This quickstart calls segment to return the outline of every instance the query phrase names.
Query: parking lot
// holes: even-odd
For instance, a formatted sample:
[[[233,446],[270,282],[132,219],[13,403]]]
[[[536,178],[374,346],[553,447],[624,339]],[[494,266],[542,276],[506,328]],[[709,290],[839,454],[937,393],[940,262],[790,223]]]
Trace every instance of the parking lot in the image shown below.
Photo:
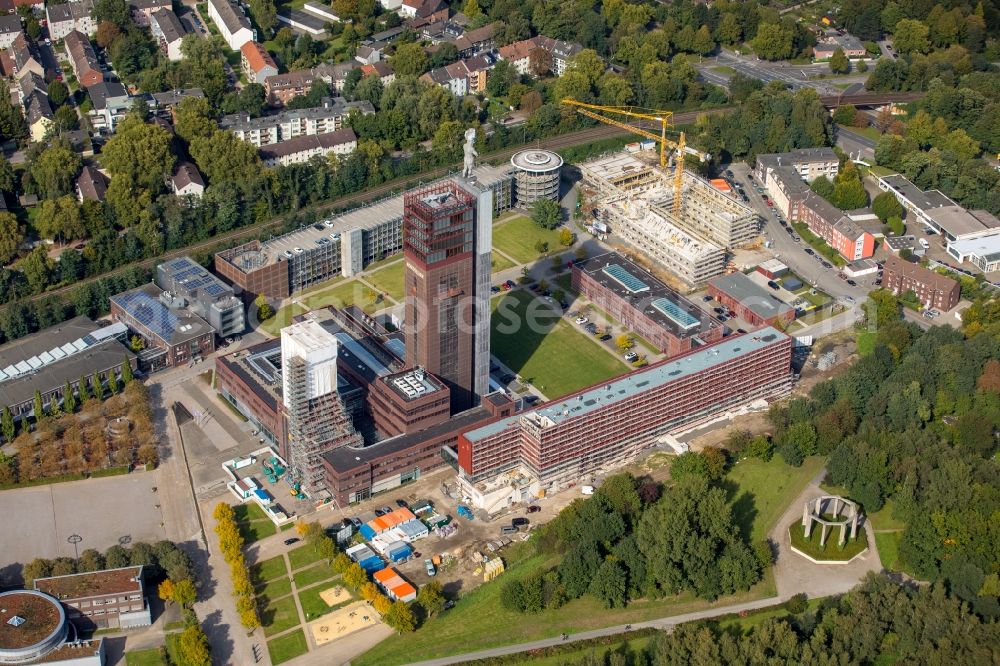
[[[0,585],[10,584],[20,577],[20,565],[36,558],[74,557],[77,549],[67,539],[74,534],[83,538],[78,545],[79,552],[91,548],[103,551],[118,543],[126,544],[142,541],[156,541],[166,538],[157,487],[160,471],[138,471],[127,475],[99,478],[3,491],[4,520],[0,521]]]

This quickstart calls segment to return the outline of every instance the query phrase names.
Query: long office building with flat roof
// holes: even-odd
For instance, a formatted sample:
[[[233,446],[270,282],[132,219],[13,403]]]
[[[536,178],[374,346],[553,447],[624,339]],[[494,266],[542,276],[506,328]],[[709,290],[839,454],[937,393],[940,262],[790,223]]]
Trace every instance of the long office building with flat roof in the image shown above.
[[[676,356],[693,348],[721,340],[725,329],[721,323],[646,270],[615,252],[609,252],[574,264],[572,271],[572,286],[579,293],[670,357]]]
[[[263,242],[255,240],[215,254],[215,267],[218,274],[247,292],[282,299],[301,290],[340,276],[353,277],[371,263],[401,251],[403,247],[403,195],[398,195],[330,218]],[[474,170],[474,181],[493,192],[493,212],[495,216],[511,207],[511,175],[508,170],[482,165]]]
[[[487,484],[504,473],[520,470],[536,479],[541,490],[551,490],[577,481],[604,468],[627,462],[668,434],[683,431],[753,402],[785,396],[791,388],[791,338],[771,326],[745,334],[727,337],[722,341],[590,387],[541,406],[465,432],[459,437],[457,452],[460,482],[470,487],[469,495],[476,496],[472,487]]]

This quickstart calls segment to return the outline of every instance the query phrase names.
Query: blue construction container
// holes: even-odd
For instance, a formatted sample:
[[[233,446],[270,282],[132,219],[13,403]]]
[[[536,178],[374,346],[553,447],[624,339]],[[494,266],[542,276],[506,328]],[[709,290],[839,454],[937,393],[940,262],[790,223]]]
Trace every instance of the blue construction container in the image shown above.
[[[405,560],[411,556],[414,551],[408,544],[403,543],[392,548],[387,553],[387,555],[392,562],[397,562]]]
[[[376,556],[371,556],[362,560],[358,563],[366,572],[370,574],[385,568],[385,562],[380,558]]]
[[[359,528],[359,532],[365,540],[369,541],[375,537],[376,535],[375,531],[367,524],[361,524],[363,525]]]

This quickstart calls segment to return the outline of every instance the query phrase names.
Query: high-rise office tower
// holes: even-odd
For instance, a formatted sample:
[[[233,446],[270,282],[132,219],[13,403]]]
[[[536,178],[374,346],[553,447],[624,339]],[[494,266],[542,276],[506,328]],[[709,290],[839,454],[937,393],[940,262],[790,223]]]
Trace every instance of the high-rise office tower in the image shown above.
[[[287,418],[288,462],[294,476],[306,493],[316,493],[324,487],[321,454],[340,446],[361,444],[361,437],[355,430],[338,392],[337,359],[339,342],[336,337],[316,321],[306,320],[281,329],[282,397]]]
[[[445,181],[411,191],[404,196],[403,240],[406,269],[404,278],[407,361],[410,367],[421,366],[444,381],[450,389],[452,414],[477,405],[481,397],[488,392],[491,247],[492,235],[492,193],[470,181],[457,179]]]

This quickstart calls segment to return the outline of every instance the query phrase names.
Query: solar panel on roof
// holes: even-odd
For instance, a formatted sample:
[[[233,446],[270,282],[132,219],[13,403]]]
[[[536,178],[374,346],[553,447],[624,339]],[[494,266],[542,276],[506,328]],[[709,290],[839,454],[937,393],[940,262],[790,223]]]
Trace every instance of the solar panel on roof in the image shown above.
[[[116,299],[123,309],[154,334],[163,339],[168,340],[172,337],[173,333],[178,330],[178,318],[166,305],[153,298],[143,291],[138,291],[117,296]]]
[[[208,295],[213,296],[218,296],[222,295],[226,293],[226,289],[222,286],[218,284],[213,282],[207,286],[205,290]]]
[[[660,298],[652,301],[653,306],[681,328],[684,330],[688,330],[699,325],[699,319],[683,309],[680,306],[666,298]]]
[[[641,280],[630,273],[620,265],[616,264],[610,264],[601,270],[610,277],[618,282],[629,291],[633,293],[643,292],[649,290],[649,287]]]

